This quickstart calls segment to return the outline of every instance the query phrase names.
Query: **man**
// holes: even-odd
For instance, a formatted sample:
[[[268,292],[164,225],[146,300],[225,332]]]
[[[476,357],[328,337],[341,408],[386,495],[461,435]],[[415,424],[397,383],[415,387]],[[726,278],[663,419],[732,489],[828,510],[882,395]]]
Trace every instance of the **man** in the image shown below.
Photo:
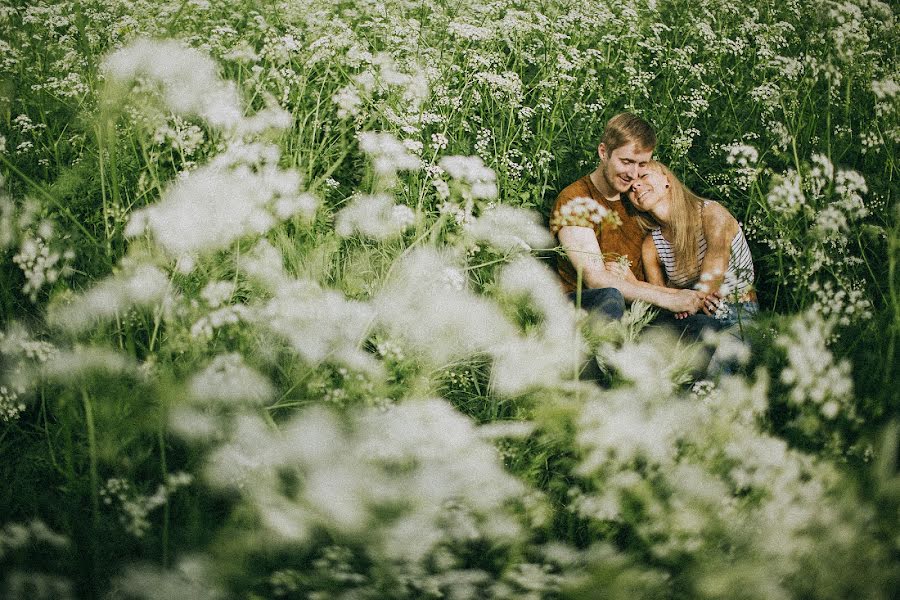
[[[702,308],[703,294],[694,290],[666,288],[644,282],[641,248],[645,234],[635,217],[635,210],[625,196],[651,159],[656,143],[656,133],[646,121],[630,113],[620,113],[608,121],[598,148],[600,163],[593,172],[565,188],[558,197],[551,216],[551,231],[556,235],[566,254],[559,262],[560,275],[571,298],[577,299],[579,281],[581,306],[616,320],[623,315],[626,301],[641,300],[674,313],[685,312],[693,314]],[[618,222],[617,227],[601,223],[601,216],[606,223]]]

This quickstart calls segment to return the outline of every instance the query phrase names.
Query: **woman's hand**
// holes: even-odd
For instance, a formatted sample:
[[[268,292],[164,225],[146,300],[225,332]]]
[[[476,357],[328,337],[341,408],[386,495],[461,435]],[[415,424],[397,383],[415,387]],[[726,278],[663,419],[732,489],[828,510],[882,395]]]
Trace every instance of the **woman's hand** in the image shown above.
[[[718,310],[721,301],[721,297],[717,292],[705,294],[701,308],[704,314],[710,316],[714,316]]]

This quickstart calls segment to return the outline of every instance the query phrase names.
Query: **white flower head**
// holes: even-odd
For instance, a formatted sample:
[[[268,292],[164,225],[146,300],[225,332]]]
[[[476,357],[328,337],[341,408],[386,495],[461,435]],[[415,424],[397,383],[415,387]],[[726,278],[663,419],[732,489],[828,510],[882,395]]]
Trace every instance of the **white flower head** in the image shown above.
[[[399,171],[408,170],[417,170],[421,165],[420,158],[410,153],[408,149],[403,143],[390,133],[362,132],[358,135],[361,149],[372,161],[374,171],[380,176],[391,178]]]
[[[445,170],[453,179],[463,184],[471,198],[478,199],[491,199],[497,196],[496,174],[493,170],[483,164],[483,160],[477,156],[465,156],[456,155],[443,157],[439,162],[439,166]]]
[[[456,268],[448,258],[431,249],[418,249],[405,257],[396,265],[391,277],[374,301],[379,322],[397,339],[402,339],[416,352],[437,364],[444,364],[452,358],[459,358],[487,350],[514,335],[514,330],[495,304],[447,281],[447,274]]]
[[[547,229],[543,224],[540,215],[533,211],[501,205],[497,205],[483,210],[481,215],[465,226],[465,231],[474,239],[506,252],[551,248],[555,242]]]
[[[145,78],[155,82],[160,86],[163,99],[171,110],[181,115],[198,115],[214,126],[229,129],[235,129],[242,120],[243,112],[235,84],[219,79],[215,62],[200,51],[187,47],[178,41],[139,39],[128,46],[114,52],[105,59],[103,69],[109,82],[121,93],[122,87],[139,78]]]
[[[48,317],[49,321],[71,331],[82,331],[102,319],[108,319],[132,307],[157,307],[167,308],[174,300],[167,275],[157,267],[144,264],[136,267],[133,271],[109,277],[93,287],[67,304],[53,306]]]
[[[380,240],[391,238],[401,234],[415,222],[415,213],[408,207],[404,205],[395,205],[391,197],[384,194],[355,196],[349,205],[337,213],[335,224],[335,231],[342,237],[346,238],[358,234]]]
[[[262,404],[269,400],[273,393],[273,388],[267,379],[255,370],[246,365],[241,355],[236,353],[231,353],[218,356],[204,369],[192,377],[187,385],[191,399],[204,403],[221,402],[225,404],[244,402],[255,404]]]

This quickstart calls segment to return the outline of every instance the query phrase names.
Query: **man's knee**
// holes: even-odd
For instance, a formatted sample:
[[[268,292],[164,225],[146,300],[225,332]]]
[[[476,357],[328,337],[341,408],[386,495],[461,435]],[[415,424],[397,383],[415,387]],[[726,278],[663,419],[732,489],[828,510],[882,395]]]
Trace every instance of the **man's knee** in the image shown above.
[[[621,319],[624,314],[626,306],[624,297],[620,291],[616,288],[585,289],[582,293],[582,307],[586,310],[604,315],[608,318],[615,320]]]

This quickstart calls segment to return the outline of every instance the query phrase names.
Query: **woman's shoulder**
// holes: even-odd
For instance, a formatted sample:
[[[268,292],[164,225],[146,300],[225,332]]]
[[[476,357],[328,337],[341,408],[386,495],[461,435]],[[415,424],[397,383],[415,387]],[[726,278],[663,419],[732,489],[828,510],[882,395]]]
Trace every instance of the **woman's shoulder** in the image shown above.
[[[730,238],[739,231],[739,224],[732,214],[722,205],[718,202],[714,200],[703,200],[702,220],[704,231],[709,238],[709,234],[715,232],[728,234]]]

